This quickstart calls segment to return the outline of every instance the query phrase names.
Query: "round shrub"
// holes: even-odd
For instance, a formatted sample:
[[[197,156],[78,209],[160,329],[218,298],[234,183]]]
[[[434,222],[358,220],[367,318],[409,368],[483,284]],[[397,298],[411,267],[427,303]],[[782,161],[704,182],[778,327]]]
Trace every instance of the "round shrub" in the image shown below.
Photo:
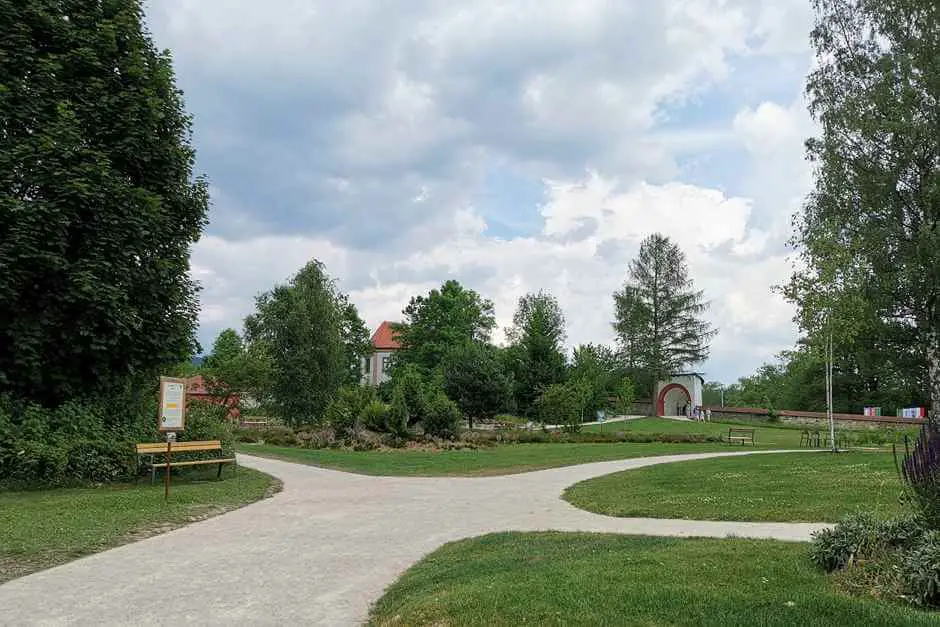
[[[940,607],[940,531],[931,531],[922,535],[919,543],[905,552],[901,564],[901,577],[907,598],[917,605],[932,607]]]
[[[427,399],[423,424],[425,434],[435,437],[448,439],[456,437],[461,416],[460,411],[456,404],[447,397],[444,393],[439,391],[430,395]]]

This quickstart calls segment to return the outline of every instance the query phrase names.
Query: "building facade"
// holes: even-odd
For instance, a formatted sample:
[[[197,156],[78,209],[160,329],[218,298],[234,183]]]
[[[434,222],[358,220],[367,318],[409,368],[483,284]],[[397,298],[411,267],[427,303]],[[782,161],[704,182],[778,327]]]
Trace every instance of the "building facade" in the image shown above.
[[[373,353],[362,360],[361,366],[362,374],[362,384],[376,386],[389,380],[388,373],[391,358],[401,347],[392,326],[393,322],[383,321],[372,336]]]
[[[699,373],[681,373],[672,375],[668,381],[660,381],[657,385],[657,390],[655,402],[656,416],[688,416],[691,409],[702,406],[704,379]]]

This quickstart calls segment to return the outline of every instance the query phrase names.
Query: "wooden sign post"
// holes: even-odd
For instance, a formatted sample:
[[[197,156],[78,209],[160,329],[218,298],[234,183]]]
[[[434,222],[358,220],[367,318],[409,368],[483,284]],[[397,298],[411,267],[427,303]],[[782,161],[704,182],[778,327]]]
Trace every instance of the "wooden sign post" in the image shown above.
[[[165,500],[168,500],[171,478],[171,447],[176,432],[184,430],[185,426],[186,406],[186,394],[187,380],[182,378],[160,377],[160,396],[158,426],[159,431],[166,434]]]

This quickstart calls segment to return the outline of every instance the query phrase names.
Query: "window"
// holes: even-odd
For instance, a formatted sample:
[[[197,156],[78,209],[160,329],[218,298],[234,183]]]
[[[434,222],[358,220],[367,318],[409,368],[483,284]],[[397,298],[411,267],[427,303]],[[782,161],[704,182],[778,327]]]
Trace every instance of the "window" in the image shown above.
[[[383,372],[387,371],[389,369],[391,357],[389,356],[384,356],[382,359],[382,368]]]
[[[365,374],[369,374],[371,369],[371,367],[372,357],[370,356],[365,358],[364,366],[363,370]]]

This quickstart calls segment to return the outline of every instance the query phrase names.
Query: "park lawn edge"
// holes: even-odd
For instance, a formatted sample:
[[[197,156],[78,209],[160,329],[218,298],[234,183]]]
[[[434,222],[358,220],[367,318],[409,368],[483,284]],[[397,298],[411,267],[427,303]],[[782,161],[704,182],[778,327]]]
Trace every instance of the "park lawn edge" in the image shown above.
[[[648,447],[652,450],[635,450],[638,454],[628,454],[591,457],[561,461],[548,461],[544,463],[521,463],[505,466],[483,467],[461,470],[448,469],[412,472],[403,472],[393,469],[379,469],[314,458],[319,451],[326,451],[331,454],[354,456],[398,456],[403,459],[407,455],[424,453],[400,449],[388,449],[365,451],[353,451],[334,449],[309,449],[296,447],[241,443],[236,446],[236,453],[243,455],[301,464],[330,470],[365,476],[438,477],[488,477],[510,475],[595,463],[619,461],[633,459],[716,453],[752,453],[759,454],[802,453],[794,449],[754,448],[740,448],[721,443],[627,443],[534,443],[500,444],[492,448],[517,447],[521,450],[530,450],[542,447],[606,447],[613,446],[636,447]],[[433,451],[431,455],[444,455],[448,454],[471,455],[478,452],[485,453],[494,449]]]
[[[284,486],[283,481],[262,471],[241,467],[235,476],[224,480],[229,481],[237,481],[238,477],[248,473],[265,477],[267,482],[260,496],[234,503],[203,503],[193,508],[193,513],[182,518],[176,517],[155,517],[117,537],[91,545],[82,550],[44,551],[32,556],[20,557],[0,554],[0,585],[27,576],[81,559],[102,552],[157,536],[199,522],[234,511],[272,497],[282,491]],[[86,490],[90,487],[72,486],[61,490]],[[42,493],[42,490],[9,490],[8,493],[21,492],[31,492]],[[107,489],[111,486],[98,486],[92,489]],[[136,483],[128,484],[133,487],[137,487]]]

